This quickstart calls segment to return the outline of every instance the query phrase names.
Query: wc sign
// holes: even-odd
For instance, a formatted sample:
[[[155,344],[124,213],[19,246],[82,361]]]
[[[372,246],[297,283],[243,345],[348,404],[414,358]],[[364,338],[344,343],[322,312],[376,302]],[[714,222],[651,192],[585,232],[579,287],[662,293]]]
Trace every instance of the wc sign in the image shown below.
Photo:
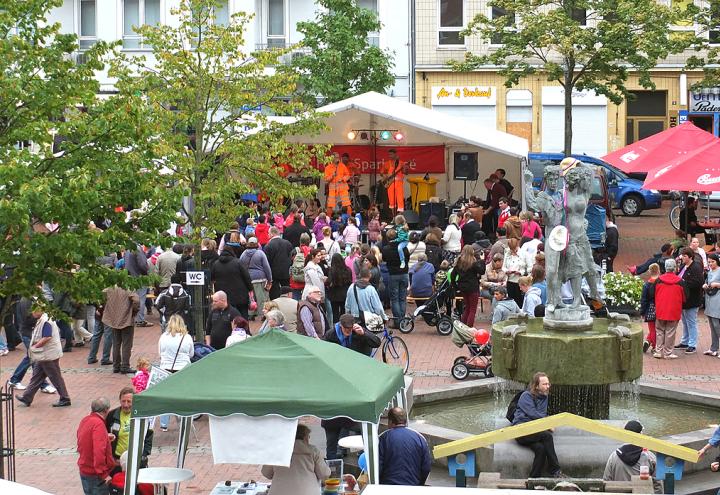
[[[186,285],[204,285],[204,271],[187,271],[186,274]]]

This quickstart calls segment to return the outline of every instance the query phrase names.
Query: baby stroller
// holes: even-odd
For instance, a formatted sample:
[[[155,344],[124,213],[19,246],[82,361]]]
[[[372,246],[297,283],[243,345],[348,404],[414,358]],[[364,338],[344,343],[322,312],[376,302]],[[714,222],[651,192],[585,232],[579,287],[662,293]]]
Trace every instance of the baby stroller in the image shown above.
[[[440,335],[447,336],[452,333],[453,325],[452,308],[454,300],[455,289],[448,277],[440,286],[436,292],[422,305],[418,306],[412,315],[406,315],[400,320],[399,327],[400,332],[405,333],[410,333],[414,328],[414,321],[420,315],[428,325],[436,327],[437,331]]]
[[[492,347],[490,341],[490,333],[484,329],[475,329],[468,326],[459,321],[455,321],[453,325],[452,338],[453,343],[458,347],[466,346],[469,352],[469,356],[461,356],[456,358],[451,369],[451,373],[454,378],[458,380],[463,380],[468,377],[470,373],[483,373],[485,377],[489,378],[494,376],[492,369]]]

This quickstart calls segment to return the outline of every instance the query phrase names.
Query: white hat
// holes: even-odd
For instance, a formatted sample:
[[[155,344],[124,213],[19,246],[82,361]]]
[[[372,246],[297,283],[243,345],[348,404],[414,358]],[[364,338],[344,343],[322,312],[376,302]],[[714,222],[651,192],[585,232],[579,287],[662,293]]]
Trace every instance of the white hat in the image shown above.
[[[548,244],[551,250],[559,252],[564,250],[567,246],[568,242],[568,231],[566,227],[562,225],[558,225],[552,229],[548,237]]]

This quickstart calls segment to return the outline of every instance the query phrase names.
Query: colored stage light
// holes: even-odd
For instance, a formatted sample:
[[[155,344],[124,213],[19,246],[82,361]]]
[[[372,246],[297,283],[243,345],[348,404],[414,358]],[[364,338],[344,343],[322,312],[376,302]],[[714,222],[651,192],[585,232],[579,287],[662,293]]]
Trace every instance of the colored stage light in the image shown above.
[[[347,136],[348,140],[352,140],[351,141],[356,139],[357,135],[355,131],[351,131],[347,133]]]
[[[394,139],[397,141],[402,141],[404,138],[404,134],[403,136],[402,132],[396,132],[394,135]]]
[[[385,130],[381,132],[380,136],[382,140],[389,140],[391,137],[391,132],[387,130]]]

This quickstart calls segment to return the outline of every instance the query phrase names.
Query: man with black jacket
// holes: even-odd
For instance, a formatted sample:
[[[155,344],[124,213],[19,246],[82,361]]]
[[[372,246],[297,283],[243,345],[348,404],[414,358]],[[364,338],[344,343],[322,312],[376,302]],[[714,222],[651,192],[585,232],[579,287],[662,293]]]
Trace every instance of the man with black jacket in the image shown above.
[[[681,257],[682,263],[680,271],[678,275],[684,280],[686,298],[683,307],[682,313],[683,333],[681,341],[675,348],[678,349],[684,349],[686,354],[695,354],[696,350],[698,334],[697,319],[698,311],[703,299],[703,294],[702,287],[704,283],[704,273],[702,264],[694,259],[695,254],[691,248],[686,247],[681,250]]]
[[[249,297],[253,290],[252,282],[247,268],[235,256],[235,252],[229,247],[223,250],[217,262],[213,264],[210,270],[210,278],[214,283],[215,291],[223,291],[227,296],[227,300],[228,304],[236,309],[245,319],[249,319]]]
[[[278,228],[273,226],[269,230],[270,240],[263,248],[272,272],[272,278],[273,282],[269,292],[269,297],[272,301],[281,295],[281,287],[285,286],[289,286],[290,276],[290,270],[293,260],[292,254],[293,246],[289,241],[280,237],[280,232]]]
[[[301,223],[302,214],[297,211],[294,215],[294,220],[292,224],[284,228],[283,237],[286,240],[294,247],[292,248],[298,248],[300,245],[300,236],[304,233],[310,235],[310,231],[306,226]]]
[[[396,230],[392,229],[387,232],[388,243],[382,247],[382,258],[385,262],[389,273],[389,286],[388,288],[392,311],[395,325],[399,325],[400,320],[405,316],[406,306],[407,289],[409,282],[407,263],[402,269],[398,248],[397,235]],[[403,247],[404,259],[410,259],[410,255],[408,249]]]
[[[134,390],[132,387],[124,387],[119,393],[120,406],[109,411],[105,419],[106,426],[108,433],[112,433],[115,437],[111,444],[112,454],[115,459],[119,459],[122,454],[128,450],[129,445],[131,416]],[[144,439],[142,457],[140,467],[147,467],[148,462],[148,458],[152,451],[153,435],[153,429],[148,429]]]

